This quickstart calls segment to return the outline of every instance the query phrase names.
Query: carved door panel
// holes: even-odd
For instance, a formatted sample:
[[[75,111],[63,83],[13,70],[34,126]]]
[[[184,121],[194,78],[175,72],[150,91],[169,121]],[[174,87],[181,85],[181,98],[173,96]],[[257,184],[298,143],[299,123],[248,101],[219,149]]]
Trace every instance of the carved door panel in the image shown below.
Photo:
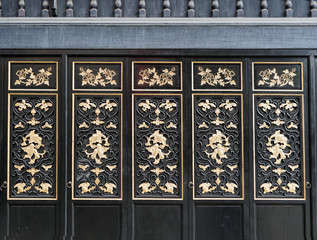
[[[6,163],[2,162],[3,169],[6,169],[6,179],[0,190],[6,189],[5,201],[2,202],[2,216],[1,221],[6,223],[6,227],[1,229],[1,238],[10,239],[40,239],[44,235],[51,239],[59,235],[60,213],[62,207],[58,200],[65,195],[60,190],[60,176],[64,176],[60,171],[60,161],[63,151],[63,135],[60,129],[60,119],[63,115],[60,103],[61,93],[59,84],[61,59],[57,57],[44,58],[18,57],[8,57],[3,60],[3,70],[6,81],[2,81],[3,97],[3,125],[5,130],[3,136],[7,151],[5,151]]]
[[[90,55],[75,51],[78,55],[67,54],[61,51],[59,56],[9,56],[1,58],[0,65],[3,109],[1,109],[3,146],[0,152],[7,159],[0,162],[1,192],[0,213],[0,239],[33,240],[69,239],[76,240],[127,240],[190,240],[221,239],[298,240],[311,239],[311,218],[309,130],[313,129],[309,120],[311,108],[308,59],[283,57],[217,57],[209,55],[204,57],[188,57],[186,52],[179,52],[179,56],[134,56],[131,52],[126,56]]]

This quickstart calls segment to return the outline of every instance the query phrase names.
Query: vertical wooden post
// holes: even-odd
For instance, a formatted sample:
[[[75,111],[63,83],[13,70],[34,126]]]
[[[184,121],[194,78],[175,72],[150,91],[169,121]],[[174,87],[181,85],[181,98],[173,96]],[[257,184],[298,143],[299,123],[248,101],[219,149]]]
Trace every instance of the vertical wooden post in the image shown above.
[[[286,17],[293,17],[293,8],[292,1],[290,0],[286,0],[285,6],[286,8]]]
[[[163,17],[170,17],[171,13],[170,8],[170,0],[164,0],[163,3]]]
[[[243,0],[237,0],[237,17],[244,17],[244,7]]]
[[[188,3],[188,17],[195,17],[195,5],[194,0],[189,0]]]
[[[19,6],[18,13],[18,17],[25,17],[25,1],[23,0],[19,0]]]
[[[122,1],[120,0],[115,0],[115,9],[114,16],[117,17],[122,17]]]
[[[219,17],[219,4],[218,0],[213,0],[212,3],[212,17]]]
[[[315,0],[311,0],[310,6],[311,8],[310,12],[311,10],[311,17],[317,17],[317,2]]]
[[[42,17],[49,17],[49,4],[48,0],[43,0],[42,7]]]
[[[139,0],[139,17],[146,17],[146,4],[145,0]]]
[[[97,17],[98,13],[97,8],[98,3],[97,5],[97,0],[91,0],[90,5],[90,17]]]
[[[74,16],[73,9],[73,1],[71,0],[67,0],[66,5],[66,17],[72,17]]]
[[[268,4],[267,0],[262,0],[261,5],[261,17],[268,17]]]

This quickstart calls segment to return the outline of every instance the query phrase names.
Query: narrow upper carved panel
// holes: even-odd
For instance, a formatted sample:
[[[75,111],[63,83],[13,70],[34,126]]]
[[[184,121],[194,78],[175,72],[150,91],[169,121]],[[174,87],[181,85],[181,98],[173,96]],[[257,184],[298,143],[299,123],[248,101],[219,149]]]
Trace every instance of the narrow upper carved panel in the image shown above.
[[[8,86],[9,90],[26,90],[43,91],[41,90],[50,91],[56,91],[58,87],[58,62],[50,61],[10,61],[8,64],[8,71],[9,81]]]
[[[133,62],[133,90],[138,91],[165,90],[164,91],[182,91],[182,62]]]
[[[301,91],[303,90],[303,63],[301,62],[253,62],[253,90],[260,90],[281,91],[285,90],[290,91],[290,90]]]
[[[158,95],[154,96],[150,95],[134,95],[134,103],[133,143],[133,182],[134,190],[133,194],[135,199],[182,199],[182,106],[182,96],[176,95]]]
[[[9,184],[8,199],[24,199],[28,200],[35,199],[57,199],[57,193],[56,185],[57,169],[57,112],[56,108],[57,104],[57,96],[46,93],[45,95],[9,95],[9,108],[8,119],[9,123],[8,136],[9,151],[8,158],[8,180]]]
[[[195,94],[193,97],[193,150],[194,186],[194,199],[243,198],[243,146],[242,95],[207,95]]]
[[[75,94],[73,99],[74,103],[73,128],[73,155],[73,180],[74,186],[73,199],[121,199],[121,174],[122,160],[122,139],[121,131],[122,127],[121,116],[121,95],[85,95]]]
[[[242,62],[192,62],[192,90],[208,91],[212,90],[231,91],[241,91],[243,87],[242,66]]]
[[[73,90],[79,90],[88,91],[101,90],[122,91],[122,74],[123,62],[85,62],[79,61],[81,62],[73,62]]]
[[[254,108],[255,113],[254,120],[255,121],[254,128],[254,144],[255,190],[255,198],[299,198],[301,199],[305,197],[305,188],[303,184],[305,180],[305,160],[304,149],[303,100],[303,95],[254,95]]]

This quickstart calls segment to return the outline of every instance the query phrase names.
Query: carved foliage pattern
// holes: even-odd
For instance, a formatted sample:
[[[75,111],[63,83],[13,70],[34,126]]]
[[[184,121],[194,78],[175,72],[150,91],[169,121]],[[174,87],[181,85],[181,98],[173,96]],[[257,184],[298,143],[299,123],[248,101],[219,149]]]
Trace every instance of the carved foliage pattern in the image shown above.
[[[302,101],[301,96],[255,96],[255,106],[256,110],[255,122],[255,153],[256,175],[256,191],[257,197],[303,197],[303,166],[304,156],[303,152],[302,105]]]
[[[75,100],[74,139],[75,157],[74,162],[75,190],[75,197],[82,198],[99,198],[120,197],[121,185],[121,124],[121,97],[118,95],[86,95],[75,95]]]
[[[52,198],[56,197],[56,167],[57,155],[56,136],[57,132],[56,125],[56,95],[43,96],[39,95],[25,95],[23,96],[11,95],[10,130],[10,197],[15,198]]]
[[[9,62],[10,68],[10,84],[9,88],[18,90],[25,89],[35,89],[33,90],[41,89],[45,89],[56,90],[57,86],[57,62],[48,62],[42,61],[44,62]]]
[[[181,90],[182,82],[181,84],[182,78],[182,66],[181,62],[134,62],[133,64],[134,72],[134,76],[133,85],[134,90],[146,90],[144,89],[151,90],[156,89],[161,90],[159,89],[166,90]]]
[[[253,66],[254,70],[254,89],[257,90],[265,89],[276,90],[303,90],[302,73],[303,75],[302,67],[302,63],[261,63],[255,62]]]
[[[221,96],[217,95],[201,96],[194,96],[194,165],[195,197],[200,198],[215,198],[238,197],[242,197],[242,166],[243,162],[242,157],[243,152],[241,144],[242,140],[241,123],[241,96]]]
[[[238,62],[193,62],[193,89],[198,90],[231,90],[229,91],[238,90],[242,90],[242,84],[241,69],[242,63]]]
[[[134,180],[135,196],[138,198],[143,197],[166,198],[178,198],[182,196],[182,147],[181,98],[179,95],[171,95],[169,96],[154,97],[152,96],[135,96],[134,129]]]

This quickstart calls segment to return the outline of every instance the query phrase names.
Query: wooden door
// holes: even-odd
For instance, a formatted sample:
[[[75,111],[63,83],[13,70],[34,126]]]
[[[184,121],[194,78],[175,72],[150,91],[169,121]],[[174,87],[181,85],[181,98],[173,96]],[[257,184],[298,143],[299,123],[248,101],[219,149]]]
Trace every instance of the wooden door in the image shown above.
[[[64,51],[52,53],[6,55],[1,58],[2,84],[2,134],[1,165],[2,170],[1,221],[1,239],[57,239],[92,240],[117,239],[153,240],[258,239],[298,240],[311,239],[311,219],[309,130],[310,87],[308,83],[309,71],[308,61],[306,57],[252,56],[231,57],[207,53],[189,57],[186,51],[176,51],[173,56],[163,55],[158,52],[120,52],[110,55],[106,51],[86,53]]]

